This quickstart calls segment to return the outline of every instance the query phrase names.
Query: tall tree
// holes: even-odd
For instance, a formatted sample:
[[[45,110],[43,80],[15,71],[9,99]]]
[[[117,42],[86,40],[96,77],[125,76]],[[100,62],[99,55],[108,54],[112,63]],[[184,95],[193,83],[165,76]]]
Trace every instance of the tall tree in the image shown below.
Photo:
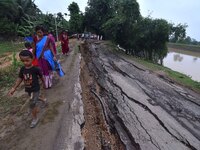
[[[74,2],[72,2],[68,7],[68,9],[70,13],[70,21],[69,19],[70,32],[76,33],[77,32],[83,32],[84,28],[83,30],[83,15],[80,11],[78,4]]]
[[[112,39],[119,44],[125,48],[130,48],[132,43],[131,41],[132,41],[135,35],[130,31],[133,31],[133,28],[140,18],[139,6],[136,0],[126,0],[120,1],[122,0],[117,0],[112,3],[113,11],[113,17],[112,17],[105,22],[102,27],[105,33],[105,36]]]
[[[92,30],[98,34],[102,34],[102,25],[112,17],[113,13],[113,0],[89,0],[88,3],[88,7],[86,8],[85,17],[85,23],[88,30]]]

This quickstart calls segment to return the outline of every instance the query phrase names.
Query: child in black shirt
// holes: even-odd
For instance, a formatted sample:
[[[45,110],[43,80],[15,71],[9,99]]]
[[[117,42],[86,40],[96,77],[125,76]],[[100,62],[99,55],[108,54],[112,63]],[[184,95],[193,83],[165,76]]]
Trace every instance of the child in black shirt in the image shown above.
[[[24,50],[20,52],[19,56],[24,65],[20,70],[18,78],[13,88],[10,90],[9,95],[13,95],[16,90],[16,88],[20,85],[22,81],[24,81],[25,87],[25,92],[27,92],[31,98],[30,102],[30,106],[32,114],[33,119],[30,126],[32,128],[36,126],[38,122],[37,112],[38,113],[37,103],[39,99],[40,91],[39,78],[42,80],[43,86],[45,85],[43,77],[40,69],[32,65],[33,58],[33,54],[29,51],[28,50]]]

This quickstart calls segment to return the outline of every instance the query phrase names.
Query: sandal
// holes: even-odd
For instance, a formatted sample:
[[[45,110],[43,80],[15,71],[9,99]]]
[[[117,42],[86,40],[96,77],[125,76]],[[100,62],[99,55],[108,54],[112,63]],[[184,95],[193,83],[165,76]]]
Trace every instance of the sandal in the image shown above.
[[[31,123],[30,128],[32,128],[36,127],[37,124],[39,120],[37,117],[37,119],[33,119],[33,121]]]

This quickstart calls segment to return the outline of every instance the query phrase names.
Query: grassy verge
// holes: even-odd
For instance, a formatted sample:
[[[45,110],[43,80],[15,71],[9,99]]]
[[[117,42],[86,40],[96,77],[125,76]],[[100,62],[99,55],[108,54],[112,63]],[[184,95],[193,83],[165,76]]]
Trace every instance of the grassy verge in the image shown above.
[[[5,68],[0,69],[0,89],[6,87],[10,87],[14,82],[15,81],[18,74],[19,69],[22,65],[22,63],[21,62],[17,60],[15,51],[12,56],[12,61],[11,59],[12,63],[11,66],[9,66]]]
[[[18,75],[19,69],[21,67],[22,63],[18,61],[17,61],[15,52],[13,54],[12,65],[8,67],[1,69],[0,70],[0,117],[4,116],[8,114],[16,114],[25,100],[20,98],[12,97],[7,96],[5,90],[6,90],[12,86],[15,82],[16,79]]]
[[[126,55],[124,52],[120,51],[116,51],[116,45],[110,42],[106,42],[106,45],[110,47],[110,50],[111,48],[113,52],[119,55],[122,55],[128,59],[132,60],[142,65],[146,68],[154,72],[156,72],[160,71],[164,72],[167,77],[171,79],[175,82],[179,84],[187,87],[191,89],[200,93],[200,82],[195,81],[193,80],[188,76],[178,72],[172,70],[166,67],[156,64],[153,63],[149,61],[145,60],[141,58],[133,57],[135,56]]]
[[[198,92],[200,92],[200,82],[195,81],[193,80],[188,76],[178,72],[172,70],[166,67],[159,65],[153,63],[142,59],[140,58],[131,57],[133,58],[130,58],[137,62],[143,65],[149,69],[150,70],[155,72],[158,71],[163,71],[166,75],[166,76],[174,81],[179,84],[187,87]]]
[[[0,57],[6,56],[4,54],[8,52],[16,52],[21,50],[24,49],[24,43],[20,43],[6,42],[0,42]]]

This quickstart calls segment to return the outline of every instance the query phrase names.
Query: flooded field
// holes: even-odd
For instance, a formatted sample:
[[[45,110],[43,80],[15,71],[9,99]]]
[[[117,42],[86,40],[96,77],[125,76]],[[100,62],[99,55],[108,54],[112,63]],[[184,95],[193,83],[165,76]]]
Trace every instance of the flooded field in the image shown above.
[[[193,52],[184,50],[180,50],[171,48],[170,47],[168,55],[164,58],[163,63],[163,65],[175,71],[177,71],[181,73],[185,74],[189,76],[194,80],[200,82],[200,52]]]

